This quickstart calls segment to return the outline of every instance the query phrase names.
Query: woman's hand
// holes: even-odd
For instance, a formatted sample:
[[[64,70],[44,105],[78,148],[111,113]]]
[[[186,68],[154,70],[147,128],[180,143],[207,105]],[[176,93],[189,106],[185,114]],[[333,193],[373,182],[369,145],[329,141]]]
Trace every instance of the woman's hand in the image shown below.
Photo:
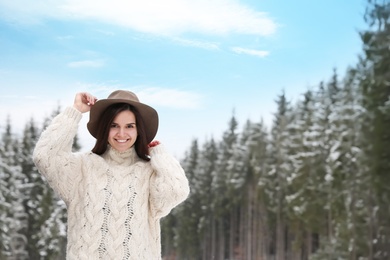
[[[94,105],[97,100],[98,99],[89,93],[85,92],[79,92],[81,93],[77,93],[75,97],[73,107],[82,113],[84,113],[90,111],[91,107],[92,106]]]
[[[156,146],[160,144],[160,141],[154,140],[156,141],[152,141],[148,146],[148,148],[151,148]]]

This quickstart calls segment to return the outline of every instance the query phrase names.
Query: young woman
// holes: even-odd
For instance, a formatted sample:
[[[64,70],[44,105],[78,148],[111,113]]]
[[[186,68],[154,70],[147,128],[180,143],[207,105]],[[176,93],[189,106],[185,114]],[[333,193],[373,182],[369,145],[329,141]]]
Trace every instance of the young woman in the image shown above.
[[[98,100],[89,93],[77,93],[72,107],[68,107],[54,119],[38,140],[33,156],[35,164],[51,186],[66,203],[68,212],[67,259],[145,259],[150,260],[161,259],[160,226],[160,219],[168,214],[173,208],[186,199],[189,193],[188,181],[181,166],[164,148],[158,141],[153,141],[158,129],[158,114],[153,108],[140,102],[133,92],[119,90],[110,94],[107,99]],[[72,145],[82,113],[90,111],[90,119],[87,125],[89,131],[96,139],[96,143],[91,152],[81,153],[71,153]]]

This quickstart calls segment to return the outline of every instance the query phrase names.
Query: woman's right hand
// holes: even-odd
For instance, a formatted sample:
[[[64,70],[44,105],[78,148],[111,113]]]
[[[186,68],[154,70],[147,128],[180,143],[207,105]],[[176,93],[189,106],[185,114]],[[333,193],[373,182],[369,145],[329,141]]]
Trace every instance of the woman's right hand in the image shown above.
[[[84,113],[90,111],[92,105],[93,106],[97,100],[97,98],[89,93],[85,92],[79,92],[81,93],[77,93],[75,97],[73,107],[82,113]]]

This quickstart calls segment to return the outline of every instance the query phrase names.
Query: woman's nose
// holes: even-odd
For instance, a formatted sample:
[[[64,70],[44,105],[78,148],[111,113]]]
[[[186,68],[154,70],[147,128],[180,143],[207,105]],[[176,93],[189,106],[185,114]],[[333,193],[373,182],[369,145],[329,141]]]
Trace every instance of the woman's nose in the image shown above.
[[[118,134],[119,136],[123,136],[125,133],[125,129],[123,128],[119,128],[118,130]]]

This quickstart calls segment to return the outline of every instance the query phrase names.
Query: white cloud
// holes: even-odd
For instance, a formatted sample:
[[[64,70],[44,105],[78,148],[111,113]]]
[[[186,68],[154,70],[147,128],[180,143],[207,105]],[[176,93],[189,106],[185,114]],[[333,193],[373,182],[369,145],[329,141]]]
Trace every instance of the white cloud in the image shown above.
[[[67,65],[68,67],[73,68],[98,68],[103,66],[104,64],[104,62],[97,60],[82,60],[84,61],[79,61],[69,62]]]
[[[141,102],[152,105],[156,106],[160,106],[174,108],[195,109],[201,107],[201,96],[195,92],[176,90],[178,89],[172,89],[153,87],[146,87],[148,88],[143,88],[138,91],[134,91],[139,98]]]
[[[206,42],[202,41],[192,40],[175,37],[171,39],[174,40],[172,41],[181,45],[186,46],[200,48],[210,50],[218,50],[220,49],[218,44],[216,43]]]
[[[230,49],[232,50],[232,51],[239,54],[244,54],[256,56],[263,58],[269,55],[269,52],[267,51],[259,50],[249,49],[238,47],[234,47]]]
[[[0,15],[14,21],[35,22],[45,19],[62,19],[95,20],[106,23],[123,26],[137,31],[161,35],[178,35],[182,33],[191,32],[206,34],[228,34],[232,33],[267,36],[274,33],[278,25],[265,13],[250,8],[242,4],[237,0],[167,0],[163,1],[149,0],[140,1],[132,0],[37,0],[33,1],[23,0],[0,0]]]
[[[111,93],[119,89],[132,91],[136,94],[141,102],[153,106],[157,106],[178,109],[196,109],[201,107],[202,99],[201,95],[193,91],[184,91],[171,88],[158,87],[144,86],[125,86],[111,82],[102,84],[95,84],[79,83],[77,88],[80,90],[89,92],[94,95],[99,99],[104,99]]]

